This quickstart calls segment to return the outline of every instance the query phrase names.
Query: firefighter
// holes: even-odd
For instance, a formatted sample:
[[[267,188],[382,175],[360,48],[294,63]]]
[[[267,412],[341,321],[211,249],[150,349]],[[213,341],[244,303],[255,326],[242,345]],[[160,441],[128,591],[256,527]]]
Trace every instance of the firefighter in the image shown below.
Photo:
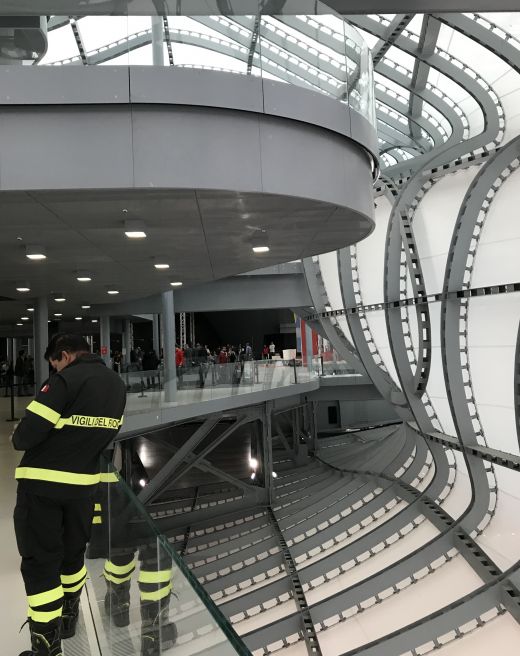
[[[85,548],[90,536],[94,510],[94,495],[102,476],[100,472],[100,455],[120,430],[126,397],[125,385],[118,375],[107,367],[99,357],[90,353],[90,348],[84,337],[73,335],[60,335],[50,343],[47,353],[49,362],[55,371],[26,409],[26,415],[14,432],[12,440],[15,449],[25,452],[16,473],[18,489],[14,520],[18,548],[22,559],[21,570],[28,599],[28,619],[31,635],[32,650],[24,652],[21,656],[62,656],[61,639],[72,637],[75,633],[79,610],[79,600],[87,575],[84,560]]]

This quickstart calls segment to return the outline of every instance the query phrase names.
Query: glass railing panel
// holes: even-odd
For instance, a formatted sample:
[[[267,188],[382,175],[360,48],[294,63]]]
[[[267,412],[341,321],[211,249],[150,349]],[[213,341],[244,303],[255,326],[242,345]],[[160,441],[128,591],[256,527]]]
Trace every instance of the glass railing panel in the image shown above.
[[[372,72],[370,52],[361,35],[339,15],[320,2],[279,4],[278,14],[264,14],[265,3],[256,0],[238,5],[226,15],[220,12],[220,3],[213,3],[204,15],[135,16],[131,15],[40,16],[27,17],[25,24],[15,24],[0,36],[0,64],[31,66],[50,66],[59,68],[103,66],[154,66],[193,69],[255,77],[302,87],[345,103],[345,119],[348,123],[348,103],[375,125]],[[7,16],[5,28],[10,27]]]
[[[232,363],[214,363],[210,362],[194,363],[177,368],[174,379],[161,369],[151,371],[144,371],[131,367],[120,375],[125,383],[127,391],[126,415],[162,409],[242,395],[310,382],[317,379],[320,374],[320,369],[316,364],[303,363],[301,359],[290,360],[274,359],[257,361],[253,360],[239,361]]]
[[[87,562],[90,575],[89,598],[95,629],[103,656],[137,656],[143,654],[173,654],[180,649],[185,655],[195,655],[203,652],[227,656],[250,654],[247,649],[164,535],[160,533],[150,516],[134,494],[111,464],[103,460],[101,485],[96,501],[95,520]]]

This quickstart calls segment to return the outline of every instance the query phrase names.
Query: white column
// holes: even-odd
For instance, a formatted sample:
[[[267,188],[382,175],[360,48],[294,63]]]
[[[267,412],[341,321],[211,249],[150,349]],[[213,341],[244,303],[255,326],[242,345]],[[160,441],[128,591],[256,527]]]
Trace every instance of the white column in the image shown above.
[[[153,349],[158,357],[160,353],[159,327],[159,321],[160,317],[159,314],[154,314],[152,319],[153,323],[152,329],[153,333],[152,335],[153,339]]]
[[[100,316],[100,353],[107,366],[110,366],[110,317],[104,316]]]
[[[46,297],[41,297],[36,300],[33,322],[34,348],[34,360],[35,384],[37,388],[48,378],[48,363],[45,359],[44,356],[48,343],[48,305]]]
[[[164,331],[164,371],[165,381],[164,386],[166,402],[171,402],[175,400],[177,390],[176,379],[175,354],[175,323],[174,300],[173,291],[162,292],[162,312]]]

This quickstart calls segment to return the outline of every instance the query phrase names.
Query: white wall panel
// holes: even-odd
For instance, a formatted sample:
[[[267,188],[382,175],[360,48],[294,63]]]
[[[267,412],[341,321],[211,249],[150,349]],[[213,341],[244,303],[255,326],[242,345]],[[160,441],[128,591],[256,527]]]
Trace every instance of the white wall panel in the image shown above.
[[[512,453],[519,454],[519,448],[515,422],[514,405],[514,361],[518,326],[520,319],[520,293],[474,298],[470,300],[468,316],[468,336],[469,358],[474,393],[483,428],[490,447]]]
[[[326,656],[336,656],[363,644],[377,639],[424,617],[476,589],[482,584],[481,580],[464,560],[459,556],[438,569],[433,573],[421,579],[415,584],[387,598],[381,603],[372,606],[342,623],[334,625],[325,632],[318,635]],[[355,627],[351,634],[349,630],[351,624]],[[453,580],[457,581],[457,585],[453,585]]]
[[[344,307],[341,291],[338,266],[337,251],[319,255],[319,264],[326,292],[330,305],[333,310],[340,309]],[[345,317],[338,317],[338,322],[346,337],[351,341],[353,340]]]
[[[434,652],[438,656],[490,656],[490,654],[498,654],[502,656],[517,656],[520,642],[520,626],[509,613],[497,617],[477,630],[470,633],[462,638],[451,642],[439,650]]]
[[[432,294],[441,292],[443,284],[446,262],[453,231],[463,199],[468,188],[478,171],[477,166],[443,177],[425,196],[416,211],[413,223],[414,234],[418,251],[420,257],[427,293]]]
[[[456,432],[450,409],[446,390],[440,345],[440,322],[441,302],[429,304],[430,312],[432,342],[432,355],[430,373],[427,389],[429,396],[443,429],[446,434],[455,436]]]
[[[384,301],[384,275],[386,235],[392,206],[388,199],[383,196],[377,198],[374,218],[375,228],[371,235],[357,244],[358,271],[360,280],[360,288],[364,304],[376,304]]]
[[[399,380],[392,356],[386,324],[385,314],[384,310],[374,310],[366,313],[366,317],[372,336],[384,363],[391,377],[398,386]]]
[[[520,552],[520,499],[506,492],[504,488],[508,485],[508,476],[504,476],[505,468],[501,467],[495,467],[495,473],[499,489],[497,506],[495,515],[491,521],[477,541],[501,569],[506,570],[518,561]],[[512,472],[517,477],[516,488],[520,487],[520,473]]]

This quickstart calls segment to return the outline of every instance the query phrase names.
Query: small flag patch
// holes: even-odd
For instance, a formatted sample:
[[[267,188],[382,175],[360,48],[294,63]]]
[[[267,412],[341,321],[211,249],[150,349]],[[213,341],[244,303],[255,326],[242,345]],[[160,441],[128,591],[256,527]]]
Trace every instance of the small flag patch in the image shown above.
[[[40,391],[43,393],[44,393],[48,392],[50,388],[49,384],[45,384],[41,389]]]

